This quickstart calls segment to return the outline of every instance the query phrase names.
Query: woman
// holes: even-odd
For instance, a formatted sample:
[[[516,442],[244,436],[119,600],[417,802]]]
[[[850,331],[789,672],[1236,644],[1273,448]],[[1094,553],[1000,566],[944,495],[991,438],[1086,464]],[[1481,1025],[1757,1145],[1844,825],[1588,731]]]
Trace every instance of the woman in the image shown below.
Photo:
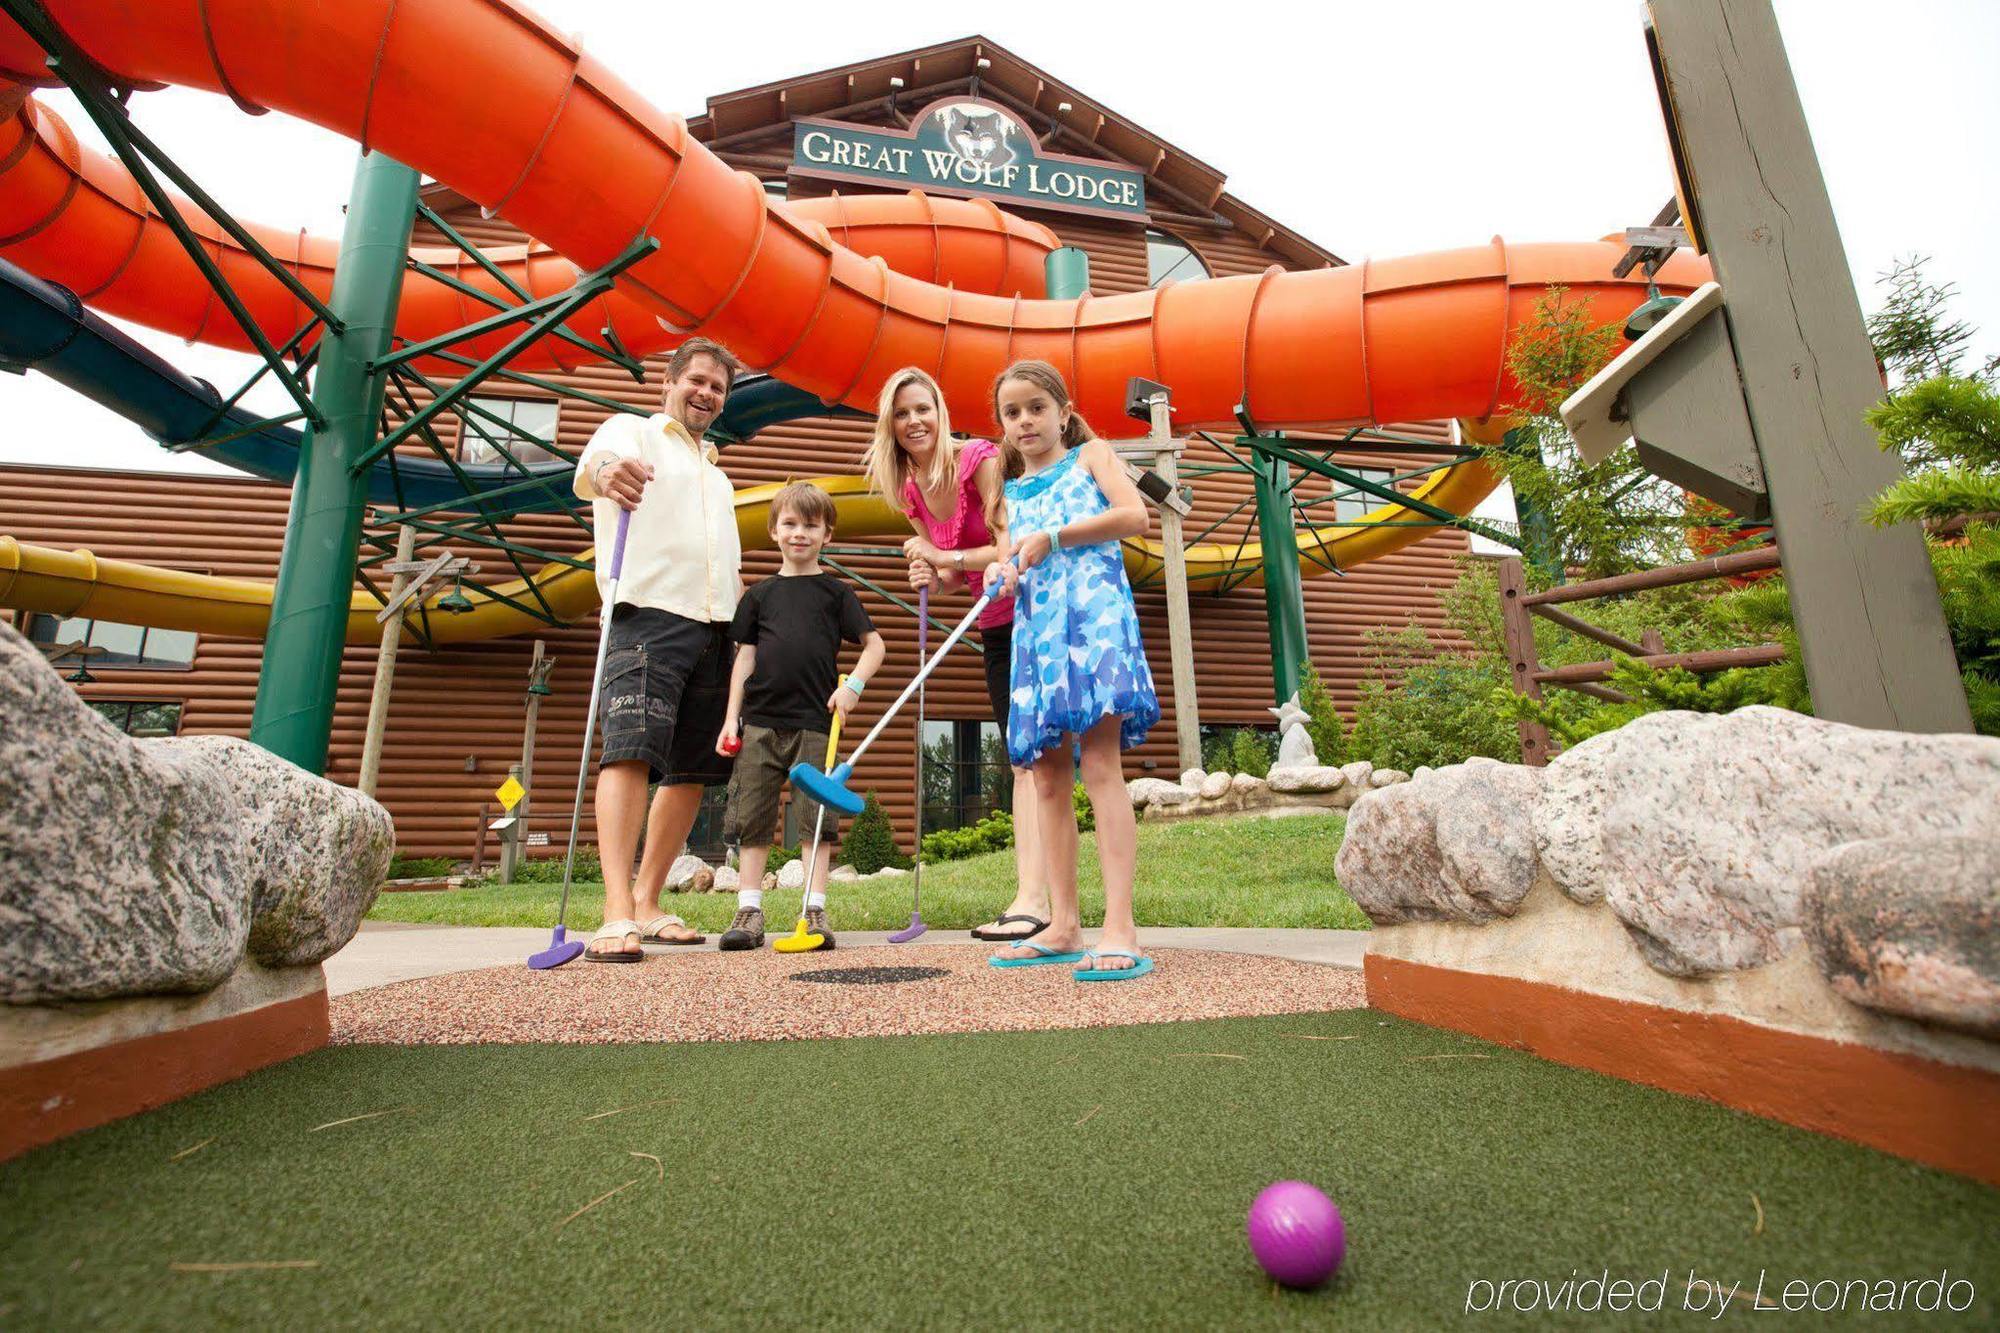
[[[911,587],[945,590],[973,583],[990,562],[1003,558],[1008,548],[1001,491],[1010,469],[999,447],[985,439],[955,440],[950,433],[947,409],[936,381],[923,370],[912,367],[897,372],[884,384],[866,467],[874,487],[904,512],[916,534],[905,545]],[[1031,769],[1012,769],[1014,829],[1018,885],[1013,903],[995,920],[972,930],[975,939],[1006,943],[1026,939],[1048,928],[1049,906]],[[989,698],[1001,735],[1006,735],[1014,605],[1011,596],[991,602],[978,618]]]

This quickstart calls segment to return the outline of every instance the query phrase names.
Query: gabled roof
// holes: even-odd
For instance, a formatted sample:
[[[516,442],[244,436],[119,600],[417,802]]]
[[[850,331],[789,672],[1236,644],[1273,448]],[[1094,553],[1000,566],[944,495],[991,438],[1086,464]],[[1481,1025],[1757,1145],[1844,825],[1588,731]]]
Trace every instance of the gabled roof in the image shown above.
[[[976,82],[976,94],[1022,113],[1035,133],[1057,150],[1079,156],[1108,158],[1131,166],[1146,174],[1149,202],[1161,220],[1230,225],[1254,242],[1307,266],[1343,265],[1344,259],[1225,193],[1223,173],[1099,104],[987,38],[976,36],[710,97],[705,115],[688,120],[690,132],[712,148],[725,149],[775,137],[797,116],[833,118],[886,111],[896,118]]]

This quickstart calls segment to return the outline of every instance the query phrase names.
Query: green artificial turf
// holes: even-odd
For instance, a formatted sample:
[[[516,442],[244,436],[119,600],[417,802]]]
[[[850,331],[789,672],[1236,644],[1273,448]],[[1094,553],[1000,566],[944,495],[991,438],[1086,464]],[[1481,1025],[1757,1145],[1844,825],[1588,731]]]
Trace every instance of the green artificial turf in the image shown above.
[[[1993,1326],[2000,1294],[2000,1192],[1868,1150],[1360,1010],[1320,1015],[1042,1033],[752,1044],[332,1049],[0,1165],[0,1326],[28,1328],[357,1327],[1431,1327],[1496,1319],[1524,1327],[1603,1323],[1603,1314],[1465,1314],[1469,1285],[1481,1279],[1666,1278],[1667,1312],[1642,1323],[1693,1327],[1706,1319],[1677,1314],[1688,1272],[1764,1285],[1771,1302],[1788,1280],[1966,1278],[1976,1287],[1973,1309],[1938,1326]],[[1291,1176],[1320,1183],[1346,1213],[1350,1257],[1334,1285],[1316,1293],[1281,1292],[1252,1266],[1242,1234],[1244,1210],[1262,1185]],[[172,1264],[289,1263],[313,1266],[177,1272]]]
[[[1211,819],[1140,825],[1135,901],[1140,926],[1368,928],[1368,920],[1335,880],[1334,861],[1346,823],[1343,814],[1279,818]],[[555,918],[561,885],[536,883],[472,887],[438,893],[381,893],[368,916],[374,920],[478,926],[548,926]],[[932,865],[923,872],[922,915],[931,928],[961,930],[990,921],[1009,903],[1015,887],[1014,853],[1009,851]],[[829,923],[836,930],[897,930],[910,923],[912,880],[906,876],[831,885]],[[736,907],[734,894],[668,894],[664,906],[704,932],[726,929]],[[1079,892],[1085,925],[1101,925],[1103,897],[1094,833],[1081,840]],[[594,930],[602,921],[602,884],[572,885],[567,921],[572,931]],[[774,922],[797,910],[796,891],[780,891],[765,907]]]

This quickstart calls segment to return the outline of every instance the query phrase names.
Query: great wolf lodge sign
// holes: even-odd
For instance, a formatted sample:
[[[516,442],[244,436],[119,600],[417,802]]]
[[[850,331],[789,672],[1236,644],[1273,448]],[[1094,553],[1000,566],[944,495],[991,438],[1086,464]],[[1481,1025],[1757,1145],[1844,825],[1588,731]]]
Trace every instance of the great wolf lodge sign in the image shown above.
[[[1137,171],[1044,152],[1035,137],[1005,109],[982,101],[955,99],[931,104],[906,130],[868,127],[802,118],[796,121],[793,172],[804,176],[922,188],[939,193],[988,196],[1051,208],[1131,219],[1145,219],[1144,176]]]

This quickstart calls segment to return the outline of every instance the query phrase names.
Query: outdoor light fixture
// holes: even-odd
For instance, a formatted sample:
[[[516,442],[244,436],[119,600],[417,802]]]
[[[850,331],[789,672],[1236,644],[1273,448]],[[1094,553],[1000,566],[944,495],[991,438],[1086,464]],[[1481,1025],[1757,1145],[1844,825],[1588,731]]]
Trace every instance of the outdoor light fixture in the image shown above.
[[[438,609],[455,615],[469,613],[475,609],[474,604],[462,591],[462,580],[455,581],[453,590],[438,601]]]
[[[1061,113],[1069,113],[1072,109],[1071,103],[1064,101],[1058,102],[1058,111]]]
[[[1655,282],[1649,279],[1646,300],[1629,315],[1624,327],[1624,335],[1627,340],[1635,341],[1653,328],[1682,301],[1682,297],[1662,295]]]
[[[527,686],[527,694],[541,696],[549,696],[553,694],[553,689],[543,680],[539,679]]]
[[[892,76],[889,80],[889,85],[891,89],[900,90],[905,86],[905,82],[903,78],[899,76]]]
[[[89,673],[86,664],[79,663],[77,669],[65,678],[68,682],[79,685],[97,683],[97,678]]]

